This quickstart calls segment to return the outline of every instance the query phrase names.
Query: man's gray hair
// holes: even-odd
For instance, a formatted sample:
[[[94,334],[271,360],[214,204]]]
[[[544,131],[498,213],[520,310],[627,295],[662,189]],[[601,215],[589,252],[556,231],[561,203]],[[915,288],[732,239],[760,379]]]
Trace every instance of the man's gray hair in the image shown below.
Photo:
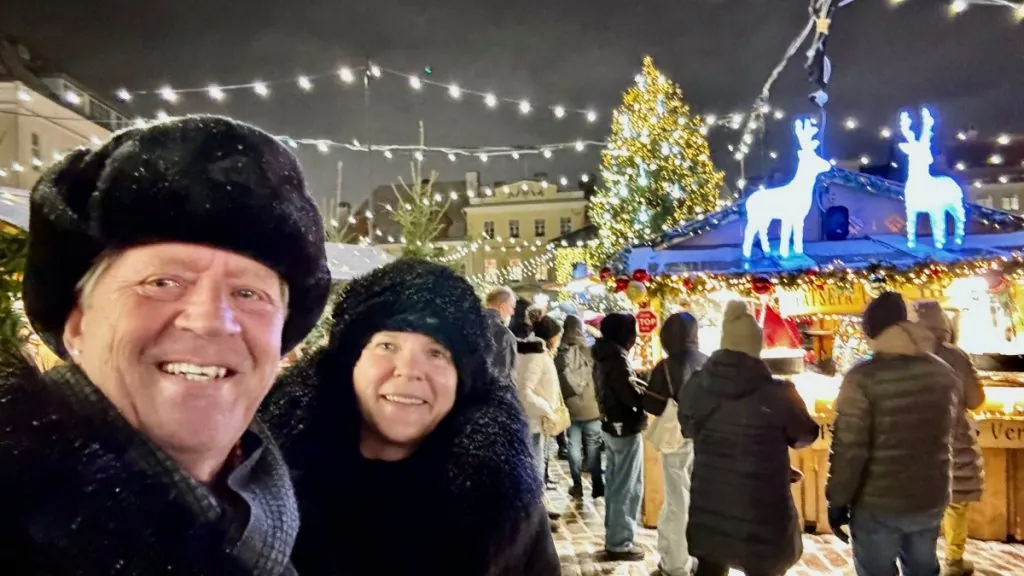
[[[100,254],[89,269],[76,284],[75,290],[79,303],[83,308],[87,306],[92,296],[99,279],[109,268],[122,252],[118,250],[109,250]],[[287,318],[289,295],[289,288],[286,282],[282,279],[280,281],[282,302]]]
[[[492,290],[486,297],[485,302],[487,307],[496,307],[504,304],[510,301],[514,302],[517,297],[515,292],[510,288],[506,286],[502,286]]]

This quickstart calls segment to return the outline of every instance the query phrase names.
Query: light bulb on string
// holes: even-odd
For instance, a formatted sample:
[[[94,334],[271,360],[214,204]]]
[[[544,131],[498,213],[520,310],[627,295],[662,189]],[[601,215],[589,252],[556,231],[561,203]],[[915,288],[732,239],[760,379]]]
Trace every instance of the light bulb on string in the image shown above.
[[[520,154],[517,152],[512,152],[511,156],[513,160],[519,160],[520,158]]]
[[[455,162],[456,160],[457,159],[455,154],[454,153],[450,153],[448,154],[448,158],[451,162]]]
[[[597,111],[589,110],[586,113],[586,118],[588,122],[593,123],[597,121],[598,116],[596,112]]]
[[[313,87],[312,82],[308,76],[302,75],[297,78],[297,83],[300,89],[304,91],[310,91]]]
[[[581,152],[585,149],[585,145],[583,141],[578,139],[575,143],[575,148],[576,150]]]
[[[550,159],[552,157],[552,153],[550,149],[543,149],[542,154],[546,159]]]
[[[319,141],[316,146],[317,146],[318,151],[325,154],[330,151],[329,150],[329,146],[327,142],[323,141]]]
[[[952,15],[960,14],[967,10],[969,3],[967,0],[955,0],[949,4],[949,10]]]
[[[375,78],[380,78],[382,74],[382,69],[377,64],[372,64],[369,68],[368,72],[371,77]]]
[[[347,84],[350,84],[354,82],[355,78],[354,74],[351,68],[344,66],[338,70],[338,74],[341,81]]]
[[[485,105],[490,108],[496,107],[498,103],[497,97],[492,93],[487,93],[484,98]]]
[[[888,139],[892,137],[892,133],[891,129],[887,127],[883,127],[880,131],[879,134],[882,139]]]
[[[410,87],[415,90],[420,90],[422,87],[422,83],[420,79],[416,76],[410,76],[409,81]]]
[[[393,157],[393,153],[389,150],[385,150],[384,153],[384,157],[387,159],[392,159]]]
[[[1011,137],[1007,134],[1000,134],[996,140],[997,144],[1002,145],[1000,146],[1005,146],[1009,145],[1011,141]]]
[[[170,86],[164,86],[159,89],[160,98],[170,103],[176,103],[179,99],[179,97]]]
[[[448,92],[450,97],[457,100],[461,98],[462,90],[457,84],[453,84],[448,87]]]
[[[207,88],[207,92],[210,98],[215,101],[220,102],[224,100],[225,96],[223,89],[216,85],[212,85]]]
[[[269,89],[265,83],[260,81],[258,81],[253,84],[253,89],[255,93],[261,97],[267,97],[269,94]]]
[[[132,99],[132,95],[128,90],[124,88],[119,88],[116,93],[116,97],[123,102],[128,102]]]
[[[524,99],[520,101],[518,106],[520,113],[524,115],[529,114],[532,109],[532,107],[529,101]]]
[[[568,181],[567,177],[563,176],[559,178],[559,181],[560,185],[564,187],[568,185]]]
[[[413,155],[416,160],[421,162],[424,158],[423,152],[419,151],[415,151]]]
[[[553,113],[556,119],[561,119],[565,116],[566,112],[565,107],[558,105],[553,108]]]

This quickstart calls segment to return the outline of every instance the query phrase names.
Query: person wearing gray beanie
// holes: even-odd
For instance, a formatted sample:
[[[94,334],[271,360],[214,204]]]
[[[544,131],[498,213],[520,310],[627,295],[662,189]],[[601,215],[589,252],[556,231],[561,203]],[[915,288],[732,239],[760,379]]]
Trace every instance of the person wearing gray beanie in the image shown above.
[[[810,445],[818,436],[819,429],[791,382],[775,379],[760,356],[763,332],[744,301],[728,302],[723,318],[721,345],[683,387],[679,397],[679,419],[684,436],[695,442],[687,539],[690,554],[697,559],[699,573],[724,574],[734,567],[748,574],[782,574],[799,560],[802,552],[801,529],[791,493],[789,450]]]
[[[863,315],[863,328],[873,355],[850,369],[843,378],[835,405],[836,412],[830,458],[830,473],[826,488],[829,525],[845,538],[845,526],[849,525],[855,563],[862,574],[891,574],[898,557],[906,574],[939,574],[940,568],[935,550],[944,512],[950,501],[951,460],[950,447],[957,407],[956,392],[963,384],[950,366],[936,355],[936,338],[922,326],[908,321],[907,307],[901,295],[886,291],[869,304]]]
[[[292,557],[299,574],[375,574],[384,576],[430,573],[470,576],[482,574],[555,576],[560,570],[523,412],[516,390],[492,369],[490,359],[494,345],[481,303],[469,282],[446,266],[405,257],[350,282],[334,307],[329,345],[301,360],[280,378],[263,408],[265,419],[279,441],[296,478],[295,487],[303,524]],[[401,543],[401,554],[394,554],[395,543]]]

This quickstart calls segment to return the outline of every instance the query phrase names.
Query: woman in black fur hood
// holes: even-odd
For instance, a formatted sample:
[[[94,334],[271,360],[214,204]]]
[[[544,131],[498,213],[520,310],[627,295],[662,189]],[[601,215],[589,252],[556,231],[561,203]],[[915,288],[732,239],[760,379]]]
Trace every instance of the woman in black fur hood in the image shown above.
[[[293,471],[302,522],[292,561],[302,576],[335,575],[398,575],[440,573],[448,575],[552,575],[560,572],[527,435],[527,426],[514,389],[500,384],[487,363],[492,345],[481,306],[469,283],[447,268],[420,260],[401,259],[350,283],[333,311],[334,326],[327,347],[305,359],[282,376],[263,409]]]

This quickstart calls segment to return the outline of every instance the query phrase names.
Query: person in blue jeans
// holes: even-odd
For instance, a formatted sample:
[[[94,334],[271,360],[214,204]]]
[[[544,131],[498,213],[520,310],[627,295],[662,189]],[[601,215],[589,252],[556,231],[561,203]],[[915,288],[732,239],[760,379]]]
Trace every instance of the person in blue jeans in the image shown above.
[[[642,382],[637,380],[628,360],[628,352],[636,343],[637,331],[635,317],[626,313],[613,313],[606,316],[601,323],[602,336],[592,348],[594,363],[593,372],[602,419],[601,426],[606,450],[607,468],[605,478],[605,526],[606,530],[605,543],[606,555],[609,560],[642,561],[645,552],[634,542],[643,489],[643,444],[642,433],[647,425],[646,415],[641,406],[644,388]]]
[[[826,488],[829,525],[843,537],[843,527],[849,525],[857,576],[892,576],[898,559],[906,576],[932,576],[940,574],[936,546],[944,510],[950,500],[951,439],[956,405],[955,392],[960,382],[952,368],[932,353],[936,346],[931,332],[909,321],[906,305],[899,293],[884,292],[865,309],[862,325],[873,354],[871,358],[856,365],[845,376],[838,393],[830,461],[830,475]]]
[[[563,336],[555,361],[562,393],[573,424],[567,432],[568,458],[573,483],[569,493],[572,498],[579,499],[583,498],[582,471],[583,450],[585,446],[588,469],[591,476],[593,499],[603,497],[605,492],[601,458],[601,431],[600,410],[598,405],[593,376],[593,361],[590,350],[586,345],[583,322],[577,315],[567,315],[563,323]]]

